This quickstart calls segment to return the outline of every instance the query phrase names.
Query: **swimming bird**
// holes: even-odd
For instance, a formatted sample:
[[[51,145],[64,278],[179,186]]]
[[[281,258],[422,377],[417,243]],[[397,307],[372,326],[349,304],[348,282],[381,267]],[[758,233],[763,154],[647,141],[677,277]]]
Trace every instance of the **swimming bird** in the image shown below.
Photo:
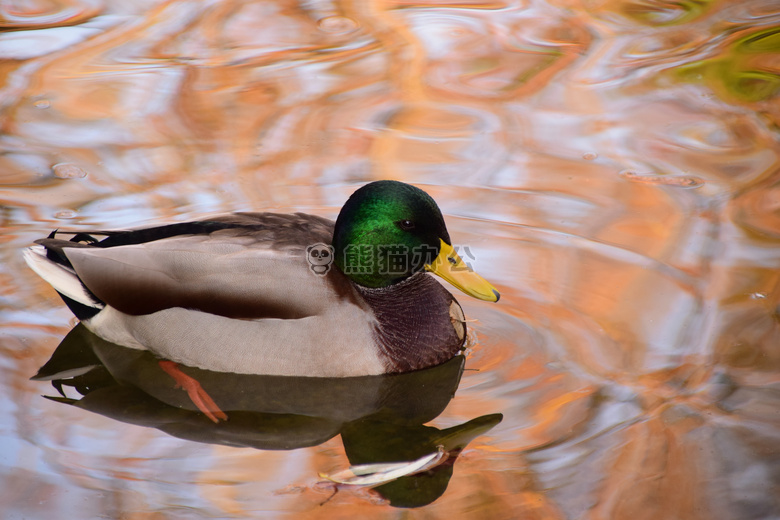
[[[366,184],[351,195],[334,221],[308,214],[238,213],[200,220],[131,230],[72,233],[69,240],[59,238],[63,233],[56,231],[24,252],[27,264],[59,293],[67,305],[88,329],[107,341],[128,347],[149,350],[164,361],[166,372],[175,363],[222,372],[319,377],[345,377],[411,371],[439,364],[459,353],[466,339],[465,316],[455,297],[428,273],[434,273],[464,292],[481,300],[498,301],[499,291],[465,264],[455,251],[438,204],[423,190],[402,182],[385,180]]]

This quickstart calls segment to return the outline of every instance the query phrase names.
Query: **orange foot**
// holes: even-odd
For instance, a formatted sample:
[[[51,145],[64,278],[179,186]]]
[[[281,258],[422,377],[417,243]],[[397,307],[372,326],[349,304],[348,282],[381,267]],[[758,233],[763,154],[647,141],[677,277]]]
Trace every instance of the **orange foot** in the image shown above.
[[[197,380],[183,373],[173,361],[162,360],[158,362],[161,368],[176,381],[176,388],[181,388],[185,390],[196,407],[206,415],[213,423],[218,423],[220,419],[224,420],[228,419],[227,415],[220,409],[208,394],[201,386]]]

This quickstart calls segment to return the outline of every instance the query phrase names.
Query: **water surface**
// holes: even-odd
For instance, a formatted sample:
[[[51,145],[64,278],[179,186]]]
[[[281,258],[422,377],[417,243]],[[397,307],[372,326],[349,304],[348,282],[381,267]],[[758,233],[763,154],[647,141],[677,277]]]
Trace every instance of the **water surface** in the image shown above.
[[[444,431],[483,417],[504,416],[481,429],[457,457],[445,489],[431,504],[406,511],[414,518],[675,519],[780,519],[780,103],[780,10],[774,0],[659,3],[645,0],[477,2],[400,1],[296,2],[54,0],[3,4],[0,8],[0,173],[2,209],[0,435],[0,501],[6,518],[48,518],[73,510],[82,518],[397,518],[403,511],[370,489],[342,488],[337,493],[317,475],[345,469],[359,455],[353,429],[336,428],[302,448],[283,450],[189,441],[150,424],[124,420],[40,397],[59,395],[49,382],[31,380],[76,323],[55,292],[23,265],[21,250],[53,229],[115,229],[241,210],[308,211],[333,218],[352,190],[373,179],[392,178],[420,185],[440,203],[454,241],[470,249],[473,265],[503,293],[499,305],[459,297],[473,331],[457,393],[419,432]],[[330,422],[298,428],[302,432],[325,432]],[[394,448],[395,433],[369,444]]]

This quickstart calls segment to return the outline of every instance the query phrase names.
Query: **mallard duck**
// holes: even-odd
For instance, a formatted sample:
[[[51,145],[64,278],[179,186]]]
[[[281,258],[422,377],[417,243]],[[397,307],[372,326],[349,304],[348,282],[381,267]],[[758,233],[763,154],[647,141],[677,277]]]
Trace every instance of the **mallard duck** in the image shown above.
[[[492,285],[469,268],[455,252],[439,207],[425,191],[398,181],[374,181],[352,193],[335,221],[308,214],[238,213],[208,219],[126,231],[76,233],[67,241],[56,231],[24,252],[28,265],[55,288],[72,311],[90,331],[111,343],[148,350],[166,361],[222,372],[321,377],[342,377],[411,371],[442,363],[459,352],[467,336],[464,314],[456,299],[427,272],[434,273],[472,297],[497,302],[500,294]]]

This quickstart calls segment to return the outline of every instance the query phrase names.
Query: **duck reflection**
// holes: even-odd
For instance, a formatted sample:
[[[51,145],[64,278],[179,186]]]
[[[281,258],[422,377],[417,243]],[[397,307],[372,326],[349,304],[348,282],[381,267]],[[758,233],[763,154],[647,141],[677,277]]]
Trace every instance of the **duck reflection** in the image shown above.
[[[501,414],[486,415],[444,430],[423,425],[440,415],[455,394],[463,371],[464,357],[460,355],[443,364],[428,369],[402,374],[340,378],[324,378],[231,374],[180,366],[182,371],[199,382],[203,390],[227,416],[228,420],[214,422],[204,415],[150,352],[113,345],[78,324],[62,341],[50,359],[32,379],[38,381],[50,381],[61,395],[47,398],[124,422],[158,429],[173,436],[197,442],[270,450],[288,450],[319,445],[340,433],[350,463],[355,468],[400,467],[395,473],[378,471],[374,478],[363,476],[358,480],[371,486],[394,506],[415,507],[431,503],[446,490],[458,454],[473,439],[489,430],[502,420]],[[415,471],[411,463],[427,456],[434,462]],[[78,398],[68,397],[64,387],[72,387],[80,394]],[[404,474],[403,467],[399,462],[410,463],[409,474]],[[333,478],[337,482],[351,484],[349,479]]]

